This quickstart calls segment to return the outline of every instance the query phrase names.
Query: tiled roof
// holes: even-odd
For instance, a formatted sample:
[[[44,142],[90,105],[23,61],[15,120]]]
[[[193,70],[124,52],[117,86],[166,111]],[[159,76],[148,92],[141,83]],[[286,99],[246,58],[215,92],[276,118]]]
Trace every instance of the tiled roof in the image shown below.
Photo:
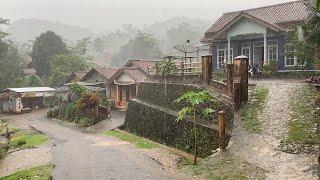
[[[99,73],[102,75],[108,80],[119,70],[119,68],[111,67],[100,66],[93,68]]]
[[[140,82],[146,80],[147,76],[147,75],[137,68],[132,68],[124,67],[123,70],[123,72],[127,73],[128,75],[134,79],[135,79],[136,82]]]
[[[109,79],[109,84],[111,83],[119,77],[122,73],[126,73],[127,74],[131,77],[137,82],[139,82],[143,81],[147,79],[147,74],[139,68],[137,67],[123,67],[119,69],[117,73],[116,72],[110,80]]]
[[[237,17],[242,14],[246,14],[267,23],[271,25],[278,26],[282,28],[290,30],[291,26],[287,26],[292,22],[298,22],[302,21],[306,19],[308,14],[307,8],[303,1],[294,1],[290,2],[268,6],[257,8],[240,11],[226,13],[216,21],[217,22],[206,31],[205,36],[200,42],[206,43],[211,40],[212,40],[213,36],[226,26],[231,22]]]
[[[76,72],[74,73],[77,78],[78,80],[79,78],[79,80],[83,78],[87,73],[86,71],[82,71],[80,72]]]
[[[127,64],[126,63],[125,67],[136,67],[143,71],[143,72],[148,73],[148,67],[152,67],[155,66],[156,61],[152,60],[129,60]]]

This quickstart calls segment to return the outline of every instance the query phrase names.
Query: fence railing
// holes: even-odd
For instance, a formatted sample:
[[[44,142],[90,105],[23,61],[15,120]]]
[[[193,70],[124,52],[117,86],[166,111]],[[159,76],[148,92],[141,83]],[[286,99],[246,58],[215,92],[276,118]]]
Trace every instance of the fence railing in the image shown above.
[[[175,63],[176,69],[177,70],[168,74],[173,75],[179,75],[186,76],[190,75],[201,74],[202,72],[202,63],[200,62],[191,62],[187,63],[183,61],[179,62],[177,62]],[[157,75],[157,69],[154,67],[148,67],[148,74],[151,75]]]

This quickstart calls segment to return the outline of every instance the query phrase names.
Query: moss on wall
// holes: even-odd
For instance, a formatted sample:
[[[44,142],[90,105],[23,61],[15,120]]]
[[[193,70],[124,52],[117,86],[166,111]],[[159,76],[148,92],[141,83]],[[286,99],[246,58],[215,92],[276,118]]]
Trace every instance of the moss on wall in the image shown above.
[[[189,120],[176,122],[176,115],[183,105],[173,103],[173,101],[185,93],[192,90],[197,91],[202,90],[202,86],[169,83],[165,85],[163,83],[143,82],[139,86],[139,91],[137,99],[130,101],[128,107],[124,127],[125,130],[138,135],[169,146],[191,153],[192,151],[193,137],[191,131],[193,127],[193,122]],[[199,135],[198,144],[200,157],[205,157],[211,155],[212,151],[218,148],[218,134],[216,113],[215,112],[215,116],[202,122],[199,115],[197,125]],[[216,99],[216,101],[207,105],[214,109],[217,112],[223,109],[226,113],[226,122],[227,134],[231,134],[233,123],[233,109],[228,105]],[[228,135],[227,142],[229,141],[231,135]]]

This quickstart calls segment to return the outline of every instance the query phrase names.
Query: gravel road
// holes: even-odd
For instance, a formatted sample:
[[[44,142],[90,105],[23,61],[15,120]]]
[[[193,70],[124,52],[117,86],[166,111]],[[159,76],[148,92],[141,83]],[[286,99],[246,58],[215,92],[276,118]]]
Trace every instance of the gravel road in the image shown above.
[[[274,180],[314,180],[318,179],[311,169],[311,166],[316,165],[315,157],[307,154],[291,154],[280,151],[278,147],[287,130],[287,123],[290,118],[289,101],[289,97],[294,88],[302,86],[302,83],[292,80],[262,80],[258,81],[254,81],[253,83],[264,85],[269,88],[269,92],[266,105],[264,111],[260,116],[259,119],[262,123],[262,133],[250,133],[246,131],[242,125],[239,117],[236,118],[236,125],[233,132],[233,136],[231,140],[231,144],[228,149],[231,155],[237,156],[269,171],[266,175],[267,179]]]

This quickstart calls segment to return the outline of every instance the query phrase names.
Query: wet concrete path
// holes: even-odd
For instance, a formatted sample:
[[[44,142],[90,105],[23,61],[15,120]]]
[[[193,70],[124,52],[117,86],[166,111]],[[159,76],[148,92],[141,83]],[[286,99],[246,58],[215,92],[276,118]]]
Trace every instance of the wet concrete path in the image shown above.
[[[3,118],[8,120],[9,125],[24,128],[31,126],[49,135],[52,139],[54,145],[52,151],[53,156],[52,160],[55,167],[53,171],[53,178],[59,180],[91,180],[96,179],[100,180],[111,179],[132,180],[139,179],[184,179],[184,178],[172,172],[167,171],[158,163],[142,153],[134,147],[126,142],[120,141],[112,137],[107,137],[97,134],[87,134],[74,129],[69,128],[62,125],[58,121],[49,120],[45,117],[46,111],[42,110],[33,113],[16,116],[8,116]]]

